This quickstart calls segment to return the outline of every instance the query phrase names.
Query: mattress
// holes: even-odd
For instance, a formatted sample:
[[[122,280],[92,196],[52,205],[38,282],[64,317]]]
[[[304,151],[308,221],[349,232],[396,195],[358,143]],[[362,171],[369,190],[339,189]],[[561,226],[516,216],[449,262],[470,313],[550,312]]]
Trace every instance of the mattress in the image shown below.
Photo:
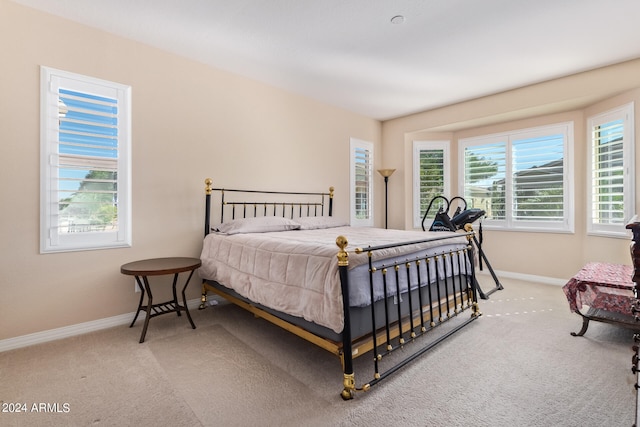
[[[268,308],[310,321],[339,333],[343,330],[344,318],[342,293],[336,258],[338,250],[335,241],[338,235],[346,236],[349,241],[349,307],[364,307],[385,297],[383,281],[380,275],[376,275],[373,286],[373,299],[369,282],[369,257],[367,253],[357,254],[352,251],[357,247],[364,248],[385,245],[391,246],[371,253],[371,261],[379,270],[398,261],[403,262],[467,247],[467,237],[446,232],[431,233],[361,227],[335,227],[323,229],[233,234],[210,233],[204,240],[201,256],[202,266],[198,272],[203,279],[215,281],[233,290],[243,297]],[[468,266],[453,262],[446,269],[442,262],[429,261],[429,268],[426,262],[422,263],[420,277],[425,281],[434,282],[438,278],[459,274],[459,270],[468,271]],[[417,273],[398,274],[398,284],[393,273],[386,278],[387,295],[394,295],[397,300],[408,288],[407,283],[417,284]],[[407,245],[393,245],[401,242],[420,242]],[[449,235],[453,238],[446,240],[441,239]]]

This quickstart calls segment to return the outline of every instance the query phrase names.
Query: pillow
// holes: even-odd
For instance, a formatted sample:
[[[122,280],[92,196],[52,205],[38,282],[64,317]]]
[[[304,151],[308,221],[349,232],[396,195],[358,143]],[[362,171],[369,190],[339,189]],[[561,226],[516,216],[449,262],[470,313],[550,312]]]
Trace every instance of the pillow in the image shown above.
[[[237,219],[225,222],[219,225],[216,231],[226,234],[256,233],[282,231],[299,229],[301,226],[296,222],[290,219],[282,217],[253,217],[249,218],[245,218]]]
[[[302,217],[295,219],[300,225],[300,230],[305,230],[322,229],[340,227],[349,225],[346,221],[333,217],[327,217],[320,216],[316,217]]]

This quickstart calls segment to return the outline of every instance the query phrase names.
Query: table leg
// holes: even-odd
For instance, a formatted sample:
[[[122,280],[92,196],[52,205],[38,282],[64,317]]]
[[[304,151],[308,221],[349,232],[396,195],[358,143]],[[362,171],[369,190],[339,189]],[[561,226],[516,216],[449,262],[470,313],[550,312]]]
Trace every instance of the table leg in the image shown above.
[[[181,306],[180,308],[179,302],[177,298],[176,287],[179,274],[180,273],[175,273],[174,276],[172,288],[173,296],[173,301],[175,305],[175,309],[178,317],[182,316],[181,315]]]
[[[139,313],[141,310],[142,305],[145,293],[145,289],[138,276],[134,276],[137,283],[141,293],[139,302],[137,310],[133,320],[131,324],[130,325],[130,329],[134,325],[138,317]]]
[[[189,321],[192,327],[192,329],[196,329],[196,327],[190,315],[187,304],[185,293],[187,286],[195,270],[192,270],[189,275],[182,290],[182,297],[183,301],[184,309],[187,315]]]
[[[152,294],[148,279],[146,276],[143,276],[144,285],[147,292],[148,298],[146,309],[146,313],[145,322],[139,343],[143,343],[145,338],[149,322],[151,316],[152,300]]]

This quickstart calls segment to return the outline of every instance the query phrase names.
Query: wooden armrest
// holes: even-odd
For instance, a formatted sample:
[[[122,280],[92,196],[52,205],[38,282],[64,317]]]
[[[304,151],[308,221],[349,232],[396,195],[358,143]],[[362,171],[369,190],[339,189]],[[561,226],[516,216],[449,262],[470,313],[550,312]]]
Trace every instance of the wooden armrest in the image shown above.
[[[640,220],[637,214],[636,213],[626,225],[625,227],[626,229],[635,230],[639,230],[640,228]],[[634,236],[635,238],[635,234],[634,232]]]

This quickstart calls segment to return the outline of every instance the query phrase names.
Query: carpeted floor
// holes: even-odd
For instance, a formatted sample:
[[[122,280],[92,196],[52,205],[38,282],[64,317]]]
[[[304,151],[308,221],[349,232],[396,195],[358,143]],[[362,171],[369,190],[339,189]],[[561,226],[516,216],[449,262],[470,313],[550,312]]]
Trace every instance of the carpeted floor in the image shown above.
[[[203,327],[193,333],[163,339],[150,342],[149,347],[160,366],[166,373],[174,387],[198,416],[210,425],[233,425],[244,426],[267,425],[280,425],[281,420],[303,420],[308,407],[317,407],[318,397],[312,388],[294,378],[285,371],[275,365],[228,332],[225,328],[219,325]],[[195,356],[191,350],[183,351],[181,349],[197,349]],[[283,406],[283,397],[288,402]],[[279,408],[271,412],[270,408]]]
[[[504,279],[505,290],[494,293],[488,301],[481,301],[482,317],[389,379],[345,403],[339,396],[342,380],[340,363],[336,357],[231,305],[224,304],[192,313],[198,329],[192,331],[184,317],[162,316],[151,320],[146,342],[138,345],[141,323],[130,329],[125,326],[21,349],[0,353],[0,402],[27,404],[27,413],[0,413],[0,426],[170,425],[175,426],[445,426],[631,426],[634,421],[635,402],[634,377],[631,371],[632,331],[593,321],[585,337],[573,337],[568,334],[582,326],[578,316],[570,312],[560,287]],[[40,413],[31,411],[33,403],[48,403],[50,412]],[[369,362],[367,357],[361,357],[355,367]]]

